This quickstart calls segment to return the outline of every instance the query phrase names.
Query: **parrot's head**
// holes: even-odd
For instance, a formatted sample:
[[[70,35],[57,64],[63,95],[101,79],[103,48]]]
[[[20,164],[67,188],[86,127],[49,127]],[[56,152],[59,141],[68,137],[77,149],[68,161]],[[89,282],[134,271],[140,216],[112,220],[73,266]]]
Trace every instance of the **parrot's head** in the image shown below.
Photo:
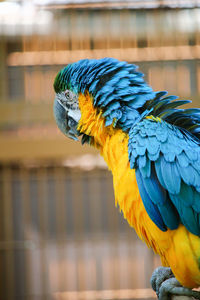
[[[85,59],[68,65],[59,71],[55,79],[54,84],[54,88],[56,95],[54,103],[54,114],[56,122],[59,128],[64,134],[73,139],[77,140],[79,135],[83,135],[82,142],[89,142],[89,138],[91,134],[88,127],[92,127],[90,119],[90,126],[85,122],[93,117],[93,122],[98,120],[99,113],[104,120],[105,127],[110,126],[114,128],[120,128],[125,131],[128,131],[132,125],[140,118],[144,110],[144,104],[155,96],[155,94],[150,86],[143,80],[143,74],[138,72],[136,66],[125,62],[122,62],[112,58],[104,58],[102,59]],[[92,110],[85,115],[85,120],[83,121],[83,114],[88,108],[87,102],[91,102]],[[85,123],[80,129],[80,121]],[[83,104],[83,97],[85,97],[84,104]]]
[[[56,122],[60,130],[67,136],[72,139],[77,140],[77,135],[78,137],[79,133],[77,130],[77,126],[79,121],[81,117],[81,113],[79,107],[78,98],[78,94],[68,88],[64,87],[66,88],[59,90],[56,94],[55,100],[54,103],[54,114]]]

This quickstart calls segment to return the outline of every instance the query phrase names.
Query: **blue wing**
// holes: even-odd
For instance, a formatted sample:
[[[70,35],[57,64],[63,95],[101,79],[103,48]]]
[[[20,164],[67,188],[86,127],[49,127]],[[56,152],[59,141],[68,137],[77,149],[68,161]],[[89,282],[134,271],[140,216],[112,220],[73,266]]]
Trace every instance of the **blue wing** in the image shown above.
[[[132,127],[129,133],[129,146],[128,144],[130,167],[136,169],[136,177],[140,194],[146,210],[151,219],[164,232],[167,228],[176,229],[181,222],[189,231],[196,235],[200,236],[200,143],[188,132],[170,124],[164,121],[152,118],[143,120]]]

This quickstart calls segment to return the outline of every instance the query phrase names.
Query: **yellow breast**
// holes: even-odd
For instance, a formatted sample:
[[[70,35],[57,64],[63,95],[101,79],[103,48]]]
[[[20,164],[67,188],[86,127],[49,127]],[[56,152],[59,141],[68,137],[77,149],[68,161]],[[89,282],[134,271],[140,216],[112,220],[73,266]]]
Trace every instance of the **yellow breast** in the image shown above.
[[[200,257],[200,239],[187,231],[185,227],[181,224],[177,230],[163,232],[151,221],[145,209],[138,189],[134,170],[130,168],[128,156],[128,135],[120,129],[115,129],[112,125],[106,127],[104,118],[100,109],[94,108],[92,99],[89,94],[84,95],[80,94],[79,99],[79,104],[81,112],[81,118],[78,129],[82,132],[92,137],[92,145],[99,149],[113,175],[113,179],[115,198],[116,204],[123,213],[131,227],[134,227],[139,237],[146,242],[148,246],[153,248],[155,252],[159,254],[164,266],[170,266],[177,279],[184,285],[190,287],[200,286],[200,271],[199,267]]]

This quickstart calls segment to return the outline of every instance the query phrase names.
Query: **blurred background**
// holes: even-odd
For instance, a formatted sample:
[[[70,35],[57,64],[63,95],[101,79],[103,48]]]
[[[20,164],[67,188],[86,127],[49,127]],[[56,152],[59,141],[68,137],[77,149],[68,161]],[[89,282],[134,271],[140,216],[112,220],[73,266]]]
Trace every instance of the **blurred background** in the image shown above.
[[[108,56],[136,63],[145,74],[146,80],[157,90],[166,90],[181,97],[193,100],[193,106],[200,106],[200,1],[188,0],[140,0],[78,0],[26,0],[22,1],[0,1],[0,300],[45,300],[49,299],[64,300],[75,300],[156,299],[149,285],[152,270],[161,263],[158,258],[137,238],[133,229],[129,228],[121,213],[115,208],[111,175],[107,170],[103,161],[95,150],[65,138],[57,129],[53,117],[52,108],[54,96],[53,85],[54,78],[59,69],[67,64],[83,58],[99,58]]]

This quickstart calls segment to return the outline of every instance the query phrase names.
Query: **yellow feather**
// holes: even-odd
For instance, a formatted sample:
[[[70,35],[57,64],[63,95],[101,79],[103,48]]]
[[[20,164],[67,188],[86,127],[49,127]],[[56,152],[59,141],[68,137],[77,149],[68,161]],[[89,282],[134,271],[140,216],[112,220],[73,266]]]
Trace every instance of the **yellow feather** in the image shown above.
[[[146,119],[154,120],[154,121],[162,123],[160,122],[162,121],[161,118],[157,117],[155,117],[152,115],[148,116],[147,115]]]
[[[135,229],[139,237],[151,248],[160,255],[163,266],[170,266],[174,274],[181,284],[188,287],[196,287],[200,285],[200,238],[187,231],[187,229],[181,224],[178,229],[174,230],[161,231],[150,219],[145,209],[138,190],[137,183],[134,170],[130,168],[128,156],[128,135],[120,129],[115,128],[111,125],[106,127],[104,118],[102,116],[102,111],[93,107],[93,100],[89,93],[79,95],[79,105],[81,112],[81,118],[79,122],[78,130],[91,136],[94,138],[93,145],[99,149],[113,175],[113,182],[115,197],[115,203],[123,213],[124,217],[128,221],[129,225]],[[149,116],[150,119],[156,119],[152,116]],[[160,122],[158,117],[156,120]]]

